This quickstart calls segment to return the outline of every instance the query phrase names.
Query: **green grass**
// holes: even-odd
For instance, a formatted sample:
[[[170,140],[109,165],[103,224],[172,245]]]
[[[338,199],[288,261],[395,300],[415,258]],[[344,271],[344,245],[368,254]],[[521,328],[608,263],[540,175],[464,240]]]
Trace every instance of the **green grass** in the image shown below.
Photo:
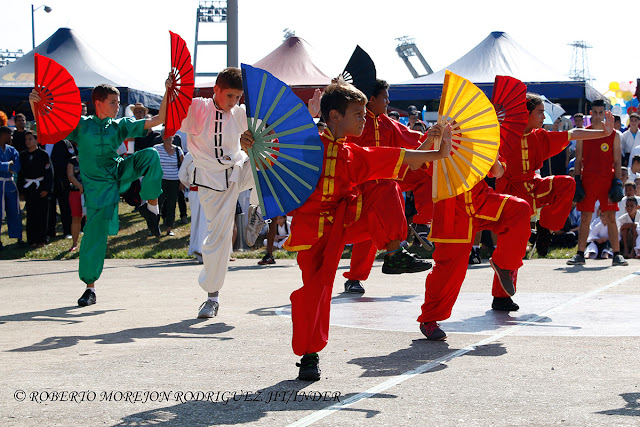
[[[130,206],[121,202],[119,207],[120,217],[120,230],[117,236],[109,236],[106,259],[193,259],[187,254],[190,232],[190,223],[182,224],[177,220],[174,228],[175,236],[171,237],[163,235],[159,238],[149,236],[145,222],[139,214]],[[4,247],[0,254],[0,260],[15,259],[34,259],[53,260],[78,258],[78,251],[69,252],[71,241],[64,238],[60,224],[58,222],[57,236],[49,244],[41,248],[18,247],[15,239],[9,239],[6,224],[2,224],[0,238]],[[567,259],[576,253],[576,247],[568,249],[562,248],[555,248],[550,250],[546,259]],[[232,256],[239,259],[261,259],[265,252],[264,247],[240,252],[234,252]],[[296,253],[283,250],[276,250],[273,254],[275,259],[292,259],[296,258]],[[410,246],[409,251],[417,254],[424,258],[431,258],[432,252],[425,250],[421,247]],[[351,247],[347,246],[341,258],[348,259],[351,255]],[[23,230],[25,224],[24,203],[21,203],[23,214]],[[384,252],[380,250],[375,258],[382,259]],[[481,254],[484,259],[489,257],[486,251],[482,249]],[[23,239],[26,243],[26,231],[23,231]],[[539,258],[535,252],[532,258]],[[162,231],[166,229],[161,226]]]

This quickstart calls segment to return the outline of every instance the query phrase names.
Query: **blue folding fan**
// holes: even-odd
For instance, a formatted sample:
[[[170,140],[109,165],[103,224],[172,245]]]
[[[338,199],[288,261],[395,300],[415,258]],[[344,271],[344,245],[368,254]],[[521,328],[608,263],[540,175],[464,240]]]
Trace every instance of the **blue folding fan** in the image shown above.
[[[305,105],[288,86],[265,70],[241,64],[248,126],[256,142],[248,152],[261,208],[263,218],[267,219],[286,214],[302,205],[312,193],[322,172],[324,149],[315,124]]]

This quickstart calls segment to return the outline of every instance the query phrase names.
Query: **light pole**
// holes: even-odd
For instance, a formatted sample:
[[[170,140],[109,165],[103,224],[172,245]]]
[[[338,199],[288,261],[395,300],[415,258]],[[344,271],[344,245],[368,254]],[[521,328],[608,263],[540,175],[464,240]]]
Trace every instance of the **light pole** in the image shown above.
[[[45,5],[41,5],[36,8],[35,9],[33,3],[31,6],[32,27],[32,46],[34,50],[35,48],[35,34],[34,15],[35,11],[39,10],[40,8],[44,8],[45,13],[49,13],[53,10],[52,9],[51,7]]]

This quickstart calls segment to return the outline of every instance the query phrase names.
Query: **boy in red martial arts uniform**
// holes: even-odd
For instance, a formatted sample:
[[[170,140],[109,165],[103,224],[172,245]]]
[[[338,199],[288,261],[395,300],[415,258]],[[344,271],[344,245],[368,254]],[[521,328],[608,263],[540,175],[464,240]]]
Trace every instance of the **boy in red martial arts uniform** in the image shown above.
[[[400,123],[391,119],[385,114],[389,103],[389,85],[386,81],[377,79],[373,94],[367,103],[365,128],[360,136],[349,136],[347,142],[356,144],[362,147],[375,147],[386,146],[402,148],[417,149],[428,135],[411,130]],[[416,208],[418,212],[413,218],[414,227],[420,227],[418,231],[425,230],[425,240],[428,229],[428,225],[431,221],[433,206],[431,195],[431,179],[430,172],[423,168],[412,170],[404,165],[398,175],[397,181],[400,192],[409,191],[414,191]],[[367,240],[353,245],[351,257],[350,270],[342,274],[347,280],[344,285],[346,293],[365,293],[361,282],[368,278],[374,261],[377,249],[372,240]],[[384,181],[369,181],[360,185],[362,192],[369,191],[379,185],[390,185]],[[404,213],[397,221],[405,221]]]
[[[425,301],[421,308],[422,312],[418,319],[420,329],[428,340],[445,340],[446,335],[437,322],[449,318],[465,277],[468,265],[468,256],[477,231],[490,230],[497,234],[497,246],[490,261],[499,278],[498,282],[493,285],[494,309],[517,309],[517,305],[509,298],[515,294],[515,277],[526,251],[526,243],[530,235],[529,216],[529,206],[524,200],[508,195],[495,193],[483,179],[470,190],[453,198],[439,201],[434,205],[434,220],[429,239],[435,243],[435,250],[433,256],[436,265],[426,278]],[[490,171],[490,176],[499,177],[505,172],[503,166],[497,159]]]
[[[586,129],[573,129],[567,132],[550,132],[542,129],[544,118],[544,104],[540,95],[527,93],[527,108],[529,112],[529,120],[523,136],[519,140],[509,139],[502,140],[499,152],[506,162],[507,167],[503,176],[496,180],[496,192],[518,196],[528,202],[531,208],[530,215],[535,214],[538,208],[542,208],[537,226],[538,232],[536,244],[539,255],[546,256],[550,239],[550,230],[560,230],[564,225],[572,206],[571,205],[575,190],[575,182],[570,176],[551,176],[543,178],[535,172],[541,168],[545,160],[563,150],[572,139],[579,140],[594,139],[607,136],[612,132],[613,118],[610,112],[606,112],[611,118],[602,130]]]
[[[284,247],[298,252],[298,263],[302,272],[303,286],[292,293],[293,350],[295,354],[302,356],[298,379],[313,381],[320,380],[317,352],[326,346],[328,339],[331,293],[339,261],[345,244],[372,239],[378,248],[386,248],[385,266],[396,273],[423,271],[431,266],[429,262],[417,259],[400,247],[400,242],[406,235],[406,222],[394,220],[402,217],[403,204],[394,187],[384,186],[366,193],[359,192],[357,185],[370,180],[396,178],[403,164],[417,169],[427,162],[442,158],[451,150],[450,126],[439,151],[418,151],[390,147],[364,148],[344,141],[346,137],[360,135],[365,125],[367,97],[352,85],[338,83],[329,85],[322,95],[321,110],[328,127],[321,137],[325,147],[323,172],[313,193],[303,205],[294,211],[290,237]],[[240,141],[245,149],[253,144],[251,133],[244,133]],[[434,137],[440,137],[442,126],[431,131]],[[419,148],[427,149],[434,141],[428,141]]]
[[[584,143],[578,139],[576,146],[575,173],[577,210],[581,212],[581,219],[578,237],[578,247],[577,254],[567,261],[567,265],[585,265],[584,252],[586,248],[589,234],[591,220],[597,199],[600,203],[601,216],[608,217],[606,221],[609,239],[613,253],[612,266],[625,266],[629,264],[620,253],[620,244],[615,212],[618,211],[618,202],[623,198],[623,191],[621,179],[621,147],[620,138],[617,132],[613,132],[607,136]],[[592,124],[585,129],[604,129],[605,106],[603,100],[596,100],[592,103],[591,114]]]

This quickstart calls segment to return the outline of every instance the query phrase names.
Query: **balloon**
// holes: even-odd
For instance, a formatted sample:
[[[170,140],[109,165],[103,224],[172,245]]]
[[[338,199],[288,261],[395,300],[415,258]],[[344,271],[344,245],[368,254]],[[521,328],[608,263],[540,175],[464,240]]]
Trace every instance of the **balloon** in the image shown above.
[[[621,88],[620,87],[618,82],[611,82],[609,85],[609,89],[613,91],[617,91]]]
[[[634,107],[630,107],[628,108],[627,109],[627,114],[631,114],[633,112],[637,112],[638,110],[638,108]]]
[[[634,97],[631,102],[631,105],[634,107],[638,107],[640,103],[640,102],[639,102],[637,97]]]
[[[631,101],[633,97],[633,95],[632,93],[627,91],[623,93],[623,99],[626,101]]]
[[[617,90],[616,93],[616,97],[622,99],[623,97],[624,92],[620,90]]]
[[[622,107],[618,105],[612,107],[611,112],[613,115],[621,115],[622,113]]]
[[[616,105],[618,101],[616,97],[609,97],[609,102],[610,100],[611,105]]]
[[[619,83],[619,89],[623,91],[629,91],[630,89],[630,82],[624,81],[620,82]]]

